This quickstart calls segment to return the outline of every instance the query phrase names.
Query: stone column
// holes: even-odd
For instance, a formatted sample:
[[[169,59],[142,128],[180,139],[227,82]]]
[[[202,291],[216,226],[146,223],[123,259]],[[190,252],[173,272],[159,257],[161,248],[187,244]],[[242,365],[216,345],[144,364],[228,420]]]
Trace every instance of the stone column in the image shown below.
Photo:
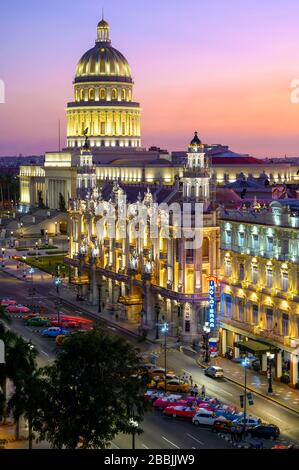
[[[268,355],[264,354],[262,356],[262,369],[261,367],[262,372],[268,371],[267,370],[267,356]]]
[[[276,355],[276,378],[280,378],[282,375],[282,353],[280,352],[279,351]]]
[[[240,354],[240,352],[239,348],[235,347],[234,348],[234,358],[239,358]],[[240,340],[240,336],[239,334],[235,334],[234,338],[234,342],[238,342]]]
[[[294,355],[296,354],[291,353],[290,356],[290,384],[292,385],[296,385],[298,382],[298,356]]]

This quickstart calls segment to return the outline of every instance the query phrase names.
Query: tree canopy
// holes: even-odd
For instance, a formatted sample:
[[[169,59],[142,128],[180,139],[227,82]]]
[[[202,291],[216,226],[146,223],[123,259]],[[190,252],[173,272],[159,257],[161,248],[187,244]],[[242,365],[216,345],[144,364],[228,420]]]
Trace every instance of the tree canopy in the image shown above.
[[[62,350],[55,362],[42,370],[41,390],[36,395],[36,412],[33,417],[33,428],[39,432],[40,439],[46,439],[55,448],[105,448],[119,432],[131,433],[135,430],[132,423],[132,418],[140,424],[148,405],[143,397],[148,377],[139,373],[141,365],[138,350],[122,338],[115,336],[109,336],[103,331],[99,329],[86,332],[78,332],[65,339],[62,346]]]

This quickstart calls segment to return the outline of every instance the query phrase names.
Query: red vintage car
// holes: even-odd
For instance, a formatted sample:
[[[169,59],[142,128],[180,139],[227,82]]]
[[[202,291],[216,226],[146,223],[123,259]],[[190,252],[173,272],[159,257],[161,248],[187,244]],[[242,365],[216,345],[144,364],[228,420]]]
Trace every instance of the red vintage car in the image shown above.
[[[74,321],[64,321],[52,320],[51,322],[51,326],[56,327],[74,328],[78,328],[80,325],[80,324]]]
[[[12,313],[26,313],[30,312],[30,310],[29,308],[22,305],[11,305],[7,307],[6,306],[6,311]]]
[[[194,416],[196,413],[197,409],[196,407],[184,406],[169,406],[164,409],[163,414],[163,415],[168,417],[179,418],[189,420],[191,421]]]
[[[182,399],[182,395],[168,395],[170,396],[165,396],[161,398],[156,399],[154,403],[153,404],[154,408],[162,410],[170,406],[186,406],[187,404],[186,400]]]
[[[6,298],[7,299],[1,299],[0,301],[0,305],[4,307],[10,306],[12,305],[16,305],[16,300],[14,300]]]

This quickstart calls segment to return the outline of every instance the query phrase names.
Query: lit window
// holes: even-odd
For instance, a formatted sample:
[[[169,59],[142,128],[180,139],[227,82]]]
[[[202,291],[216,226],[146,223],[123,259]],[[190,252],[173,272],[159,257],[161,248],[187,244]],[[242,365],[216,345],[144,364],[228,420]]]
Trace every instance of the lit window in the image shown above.
[[[273,237],[267,237],[267,251],[268,253],[272,253],[273,251]]]
[[[238,303],[239,303],[239,320],[240,322],[244,322],[244,302],[241,298]]]
[[[122,89],[122,100],[125,101],[126,99],[126,90],[124,89]]]
[[[281,273],[281,287],[283,291],[288,291],[288,272],[285,272],[285,271]]]
[[[84,90],[85,89],[81,88],[80,93],[80,101],[83,101],[84,99]]]
[[[225,295],[225,306],[226,316],[229,318],[231,318],[232,306],[231,296],[229,295]]]
[[[257,252],[258,251],[259,239],[258,235],[254,234],[252,237],[252,247],[255,252]]]
[[[106,91],[105,89],[101,89],[100,92],[100,99],[102,100],[106,100]]]
[[[288,336],[289,334],[289,318],[288,314],[283,314],[282,319],[282,335],[284,336]]]
[[[231,277],[231,270],[232,272],[231,265],[231,260],[227,258],[226,257],[225,264],[225,276],[229,277],[230,275]]]
[[[239,267],[239,280],[242,281],[244,280],[245,274],[244,265],[242,262]]]
[[[266,311],[266,321],[268,331],[273,329],[273,310],[269,308],[267,308]]]
[[[114,87],[114,89],[112,89],[112,100],[117,100],[117,91]]]
[[[232,239],[232,235],[230,230],[226,230],[225,235],[225,242],[227,245],[231,245]]]
[[[91,88],[90,90],[89,88],[88,96],[90,101],[94,101],[95,97],[95,93],[93,88]]]
[[[257,304],[253,304],[252,307],[252,322],[254,325],[258,324],[258,306]]]
[[[245,236],[244,232],[239,232],[239,246],[242,247],[244,246]]]
[[[252,283],[255,284],[258,282],[258,266],[256,265],[252,265]]]
[[[273,282],[273,272],[272,268],[267,268],[266,271],[266,287],[271,288],[272,288]]]

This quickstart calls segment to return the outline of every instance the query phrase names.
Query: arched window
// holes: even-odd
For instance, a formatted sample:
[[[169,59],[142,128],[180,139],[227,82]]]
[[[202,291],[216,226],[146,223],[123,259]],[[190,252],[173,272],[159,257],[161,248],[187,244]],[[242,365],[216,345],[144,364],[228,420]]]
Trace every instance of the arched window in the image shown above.
[[[94,101],[95,97],[95,92],[93,88],[90,88],[89,91],[88,95],[89,99],[89,101]]]
[[[100,99],[102,100],[106,100],[106,91],[105,89],[101,89],[100,92]]]
[[[131,101],[132,99],[132,92],[130,89],[128,92],[128,101]]]
[[[79,101],[80,100],[79,91],[80,90],[76,89],[75,94],[75,101]]]
[[[112,100],[117,100],[117,89],[113,88],[112,91]]]
[[[126,90],[124,89],[122,89],[122,100],[125,101],[126,99]]]
[[[84,99],[84,90],[85,89],[81,88],[80,93],[80,101],[83,101]]]

